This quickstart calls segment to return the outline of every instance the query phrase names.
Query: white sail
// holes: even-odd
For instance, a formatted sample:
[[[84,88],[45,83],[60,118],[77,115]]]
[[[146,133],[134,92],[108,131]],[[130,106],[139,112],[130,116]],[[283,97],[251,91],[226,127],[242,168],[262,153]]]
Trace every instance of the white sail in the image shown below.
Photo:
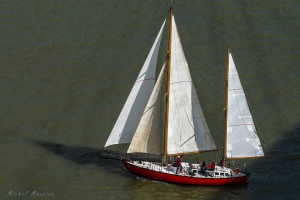
[[[217,149],[215,145],[209,130],[204,116],[195,90],[184,53],[182,47],[173,15],[172,20],[172,33],[171,56],[170,86],[169,103],[168,137],[167,153],[170,155],[184,153],[193,153],[203,151],[208,151]]]
[[[160,100],[161,92],[163,81],[164,74],[165,64],[164,64],[161,70],[158,78],[152,93],[149,100],[137,129],[131,142],[127,153],[137,153],[135,152],[143,153],[158,154],[158,155],[162,153],[161,142],[161,136],[162,130],[161,132],[159,128],[160,122]]]
[[[254,124],[243,89],[231,54],[230,52],[229,57],[229,65],[228,88],[228,97],[227,120],[227,158],[239,158],[256,157],[265,156],[259,139]]]
[[[116,144],[126,143],[130,143],[135,132],[137,128],[139,122],[143,114],[143,112],[148,101],[154,86],[156,68],[158,53],[164,25],[165,25],[165,20],[149,53],[147,58],[131,91],[123,108],[113,129],[105,145],[105,147]]]

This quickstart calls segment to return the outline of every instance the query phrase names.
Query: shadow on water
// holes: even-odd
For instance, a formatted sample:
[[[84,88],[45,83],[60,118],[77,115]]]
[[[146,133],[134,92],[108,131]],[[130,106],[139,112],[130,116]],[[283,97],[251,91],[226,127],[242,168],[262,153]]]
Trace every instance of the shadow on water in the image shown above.
[[[44,141],[32,141],[39,146],[47,149],[54,153],[54,154],[69,160],[77,164],[82,165],[93,165],[100,166],[105,169],[110,169],[113,167],[123,168],[121,163],[119,160],[111,159],[100,158],[99,155],[99,149],[92,148],[88,147],[79,147],[67,146],[62,144]]]
[[[278,169],[286,173],[283,173],[286,178],[286,180],[291,180],[300,178],[299,174],[300,166],[300,122],[295,128],[289,131],[284,132],[280,137],[280,142],[272,148],[271,152],[270,153],[270,157],[277,161],[278,165],[274,164]],[[286,169],[291,169],[292,166],[293,170],[288,170]]]
[[[286,170],[283,168],[290,166],[294,166],[297,172],[298,171],[300,170],[299,156],[300,158],[300,124],[298,124],[295,128],[289,131],[283,132],[281,136],[278,139],[280,142],[276,145],[269,151],[269,155],[266,160],[269,161],[275,161],[278,163],[282,163],[278,165],[274,164],[275,165],[273,166],[278,168],[278,170]]]
[[[300,167],[300,123],[294,128],[286,132],[282,132],[277,139],[279,142],[270,149],[269,149],[267,157],[257,161],[256,163],[257,165],[250,178],[249,188],[258,196],[267,199],[276,195],[276,199],[287,199],[287,197],[294,199],[298,199],[298,195],[294,192],[300,189],[299,183],[300,177],[299,173]]]

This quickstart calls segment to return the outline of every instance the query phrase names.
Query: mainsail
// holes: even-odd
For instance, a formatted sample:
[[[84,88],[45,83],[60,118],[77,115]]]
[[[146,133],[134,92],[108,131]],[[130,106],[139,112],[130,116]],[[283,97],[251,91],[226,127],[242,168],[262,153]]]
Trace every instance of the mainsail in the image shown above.
[[[164,21],[162,26],[151,49],[145,62],[133,87],[122,110],[114,127],[105,145],[105,147],[116,144],[126,143],[130,143],[135,132],[137,128],[139,122],[143,114],[145,108],[153,89],[155,77],[157,60],[159,49],[161,39],[165,22]]]
[[[170,83],[169,106],[168,133],[168,139],[167,154],[169,155],[185,153],[194,153],[204,151],[217,150],[209,130],[201,108],[191,76],[189,70],[188,65],[182,47],[175,21],[174,16],[172,16],[172,29],[171,60]]]
[[[231,53],[229,55],[229,64],[228,87],[228,97],[227,120],[227,143],[227,147],[226,158],[237,158],[258,157],[265,156],[259,139],[256,130],[245,95],[245,94],[240,81]]]
[[[160,100],[161,92],[163,81],[165,67],[164,63],[154,88],[139,124],[137,129],[131,142],[127,153],[136,153],[134,152],[144,153],[157,154],[157,155],[161,154],[162,150],[161,145],[161,133],[159,124],[160,118],[160,104],[161,104]]]

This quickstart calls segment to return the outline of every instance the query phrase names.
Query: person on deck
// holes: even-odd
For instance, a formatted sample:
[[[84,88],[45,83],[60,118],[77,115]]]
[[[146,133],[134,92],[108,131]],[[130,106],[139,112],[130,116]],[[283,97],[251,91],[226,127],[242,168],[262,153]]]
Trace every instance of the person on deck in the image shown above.
[[[224,163],[225,161],[223,156],[222,158],[218,164],[220,166],[224,166]]]
[[[201,171],[203,171],[207,169],[207,167],[204,160],[203,162],[202,160],[201,167]]]
[[[212,163],[208,165],[208,169],[210,170],[214,170],[215,168],[215,163],[213,161]]]
[[[206,172],[207,168],[207,165],[206,167],[205,161],[202,161],[201,166],[201,174],[207,176],[208,174],[207,170]]]
[[[177,164],[176,175],[178,172],[179,167],[180,168],[180,172],[182,172],[181,158],[183,155],[178,155],[177,160]]]

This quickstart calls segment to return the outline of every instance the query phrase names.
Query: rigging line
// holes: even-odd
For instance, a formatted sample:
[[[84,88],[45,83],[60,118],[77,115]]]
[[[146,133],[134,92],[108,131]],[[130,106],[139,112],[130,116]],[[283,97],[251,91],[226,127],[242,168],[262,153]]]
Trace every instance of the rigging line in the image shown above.
[[[179,146],[181,147],[187,143],[188,141],[189,143],[189,139],[190,141],[194,136],[195,138],[195,134],[194,134],[190,137]]]
[[[146,74],[148,70],[142,74],[138,76],[136,80],[138,80],[145,75],[146,75]]]
[[[155,79],[153,78],[147,78],[149,79],[144,79],[136,81],[135,84],[139,82],[142,82],[148,80],[154,80],[155,82]]]
[[[227,125],[227,127],[238,126],[251,125],[255,125],[253,124],[249,124],[243,123],[245,124],[241,124],[231,125]]]

